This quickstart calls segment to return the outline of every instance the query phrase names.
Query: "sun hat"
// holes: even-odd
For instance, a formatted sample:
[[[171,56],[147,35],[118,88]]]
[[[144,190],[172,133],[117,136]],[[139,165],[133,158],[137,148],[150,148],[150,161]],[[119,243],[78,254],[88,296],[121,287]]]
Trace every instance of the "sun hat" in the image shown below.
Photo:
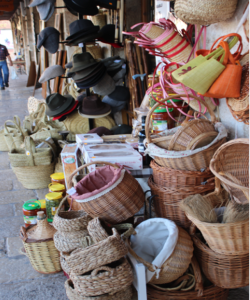
[[[106,73],[100,82],[94,86],[93,87],[94,94],[95,93],[99,95],[104,95],[104,96],[109,94],[113,92],[115,89],[116,88],[114,80]]]
[[[75,81],[83,79],[87,79],[91,77],[92,76],[96,75],[100,70],[104,68],[106,69],[102,63],[100,62],[99,61],[96,65],[75,73],[72,77]]]
[[[71,95],[67,95],[63,96],[58,93],[56,93],[49,95],[46,99],[46,114],[51,117],[57,116],[62,113],[66,111],[75,101],[73,97]]]
[[[82,70],[86,69],[97,64],[98,62],[94,59],[90,53],[86,52],[84,53],[78,53],[73,56],[73,68],[70,69],[70,72],[78,72]]]
[[[83,89],[89,88],[93,87],[101,81],[106,74],[106,70],[104,69],[101,73],[97,74],[99,75],[95,77],[87,80],[85,81],[86,80],[76,82],[76,83],[78,87],[78,88]]]
[[[45,69],[45,71],[44,71],[39,79],[39,83],[43,83],[54,78],[62,76],[64,74],[64,70],[61,65],[53,65],[55,66],[51,66]]]
[[[110,105],[111,107],[112,112],[113,114],[119,111],[120,111],[125,108],[128,102],[126,101],[117,101],[112,99],[108,96],[106,96],[102,99],[102,103],[103,102]]]
[[[95,1],[91,0],[85,0],[77,1],[67,0],[63,0],[67,8],[69,7],[70,9],[79,13],[80,14],[84,15],[88,15],[92,16],[98,14],[98,9],[97,9]]]
[[[117,0],[96,0],[95,3],[97,5],[103,8],[112,9],[118,9],[117,4]],[[75,1],[77,0],[75,0],[73,0]],[[81,0],[78,0],[79,1]]]
[[[89,118],[97,118],[106,116],[111,113],[111,108],[109,105],[102,102],[98,95],[92,95],[84,98],[81,104],[78,109],[81,116]]]
[[[103,126],[95,128],[94,128],[89,131],[88,133],[95,133],[99,135],[100,137],[104,135],[112,135],[112,132],[107,128]]]
[[[43,46],[48,52],[52,54],[56,53],[59,47],[59,36],[60,34],[58,30],[53,27],[48,27],[43,30],[40,33],[38,37],[37,48],[39,49]]]
[[[128,101],[130,99],[130,95],[129,90],[127,87],[120,86],[116,86],[114,91],[112,93],[108,94],[109,98],[110,98],[117,101]]]
[[[68,108],[66,112],[64,112],[61,114],[57,116],[55,116],[53,117],[53,121],[58,120],[65,116],[65,117],[69,114],[73,112],[77,107],[79,103],[77,100],[74,102],[72,102],[72,106]]]
[[[79,19],[81,20],[77,20],[71,23],[70,22],[69,29],[70,35],[67,37],[65,41],[70,41],[74,39],[94,33],[98,32],[100,28],[99,27],[94,25],[91,20],[85,19]]]

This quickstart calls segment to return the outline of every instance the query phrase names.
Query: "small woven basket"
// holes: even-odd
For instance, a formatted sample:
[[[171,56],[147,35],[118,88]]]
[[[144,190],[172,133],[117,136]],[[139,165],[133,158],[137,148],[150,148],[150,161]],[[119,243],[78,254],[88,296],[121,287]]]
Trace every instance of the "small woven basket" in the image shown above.
[[[24,254],[28,257],[33,268],[38,272],[44,274],[51,274],[61,272],[60,257],[58,250],[55,247],[54,243],[53,238],[42,240],[33,240],[28,238],[27,232],[31,229],[37,225],[32,225],[27,228],[21,227],[20,234],[21,239],[22,239],[25,250]]]
[[[154,206],[156,214],[159,217],[166,218],[173,221],[178,225],[185,228],[190,228],[191,222],[184,213],[179,206],[179,202],[187,197],[191,195],[199,194],[204,195],[214,190],[214,183],[208,183],[204,185],[196,186],[192,186],[172,188],[164,187],[158,185],[154,183],[152,176],[148,179],[148,184],[151,189],[153,195],[156,195],[156,198],[154,200]]]
[[[93,244],[93,243],[92,239],[88,236],[88,231],[86,230],[82,230],[80,231],[72,232],[68,232],[68,233],[64,235],[58,232],[55,233],[54,238],[55,247],[61,252],[70,252],[78,248],[85,248]]]
[[[132,286],[129,286],[114,294],[113,293],[109,294],[106,294],[93,297],[83,296],[85,295],[80,294],[75,290],[73,282],[70,279],[65,282],[66,295],[67,294],[69,300],[131,300],[133,295],[133,293]]]
[[[174,9],[177,16],[179,18],[186,23],[198,25],[209,25],[215,23],[221,22],[231,18],[236,10],[237,4],[237,0],[219,0],[221,1],[214,0],[207,0],[205,4],[203,0],[176,0],[175,3]]]
[[[149,283],[156,284],[162,284],[171,282],[179,278],[187,269],[191,261],[193,254],[193,244],[190,236],[185,230],[178,226],[179,233],[177,243],[173,252],[169,258],[165,261],[161,267],[161,268],[157,278],[155,274],[152,278]],[[153,265],[137,255],[127,242],[128,252],[138,261],[142,263],[147,267],[150,272],[155,272],[155,268]]]
[[[53,226],[60,232],[72,232],[77,231],[84,230],[87,228],[88,222],[92,219],[87,213],[82,210],[74,211],[61,211],[62,206],[65,201],[66,201],[68,197],[66,196],[60,203],[53,220]]]
[[[77,200],[80,204],[83,210],[87,212],[91,217],[99,217],[103,220],[109,223],[114,224],[120,223],[126,220],[131,217],[136,213],[143,207],[144,203],[144,194],[142,189],[140,185],[134,177],[125,170],[123,177],[118,180],[106,191],[105,190],[97,197],[98,193],[93,200],[84,199],[81,203],[81,200]],[[72,179],[75,174],[81,170],[93,164],[99,165],[109,165],[115,168],[119,168],[117,165],[106,162],[100,161],[89,163],[82,166],[76,170],[71,174],[69,178],[68,183],[69,188],[73,187],[72,186]]]
[[[228,142],[221,146],[215,153],[210,163],[210,168],[214,175],[219,178],[224,188],[233,195],[235,201],[243,204],[249,202],[249,139],[245,139],[236,139]]]
[[[80,275],[92,270],[93,270],[117,260],[126,255],[128,251],[125,244],[115,228],[113,228],[113,235],[100,242],[90,246],[84,249],[78,249],[70,253],[64,253],[64,256],[68,265],[72,272],[76,275]]]
[[[214,284],[222,288],[226,288],[231,289],[243,287],[249,285],[249,254],[239,255],[224,255],[216,253],[203,243],[198,237],[197,235],[192,236],[195,247],[195,255],[198,260],[202,270],[206,277]]]
[[[62,252],[60,252],[60,262],[62,269],[66,274],[70,274],[70,268],[69,268],[67,263]]]
[[[249,251],[249,220],[236,222],[232,223],[209,223],[203,222],[187,214],[187,217],[192,221],[195,226],[192,226],[192,230],[194,230],[196,226],[201,232],[209,247],[214,251],[219,254],[236,256],[237,255],[246,255]],[[212,204],[214,208],[223,206],[228,200],[228,194],[221,188],[218,178],[216,181],[216,188],[214,192],[203,197]]]
[[[150,166],[153,170],[153,179],[155,183],[156,184],[163,187],[178,188],[189,186],[199,186],[204,183],[209,179],[213,177],[213,175],[209,169],[208,167],[204,172],[186,171],[181,171],[164,167],[160,166],[153,160],[152,160],[150,164]]]
[[[80,275],[76,275],[72,272],[70,276],[76,290],[80,294],[87,296],[97,296],[102,295],[108,293],[115,293],[122,289],[132,285],[133,279],[133,272],[131,267],[129,263],[126,258],[121,258],[120,261],[117,261],[110,264],[110,266],[102,266],[86,274]]]
[[[29,114],[30,114],[37,111],[37,110],[39,103],[45,103],[45,100],[44,99],[40,100],[35,98],[36,97],[29,97],[28,100],[27,107],[28,105],[28,110]]]

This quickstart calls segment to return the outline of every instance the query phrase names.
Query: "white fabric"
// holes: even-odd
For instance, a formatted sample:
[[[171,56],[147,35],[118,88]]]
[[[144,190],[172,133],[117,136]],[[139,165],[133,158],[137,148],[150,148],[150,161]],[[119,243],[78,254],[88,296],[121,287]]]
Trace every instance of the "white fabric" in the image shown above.
[[[131,246],[138,256],[142,258],[156,267],[154,273],[146,269],[146,281],[149,282],[155,273],[158,278],[160,269],[164,262],[170,257],[174,250],[176,246],[178,238],[178,228],[175,223],[167,219],[159,218],[154,218],[145,221],[138,225],[135,230],[137,234],[131,236]]]
[[[218,133],[217,137],[209,144],[203,147],[198,148],[194,150],[180,151],[170,151],[166,149],[162,148],[159,147],[152,143],[147,144],[147,149],[145,150],[145,154],[149,154],[153,159],[155,155],[156,156],[158,157],[173,158],[180,158],[186,156],[190,156],[208,148],[219,141],[220,140],[226,137],[227,137],[227,131],[225,127],[222,123],[218,122],[219,123],[215,123],[215,129]],[[180,127],[175,127],[175,128],[168,130],[167,131],[165,135],[167,136],[169,135],[173,135],[179,128]]]

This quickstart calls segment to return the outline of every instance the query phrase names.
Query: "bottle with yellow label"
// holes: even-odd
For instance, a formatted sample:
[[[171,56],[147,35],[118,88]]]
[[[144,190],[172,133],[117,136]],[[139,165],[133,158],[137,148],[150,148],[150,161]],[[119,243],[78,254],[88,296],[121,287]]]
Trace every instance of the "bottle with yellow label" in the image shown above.
[[[63,198],[63,193],[61,192],[51,192],[53,193],[49,193],[45,196],[46,202],[46,212],[48,219],[49,222],[52,222],[60,203]]]

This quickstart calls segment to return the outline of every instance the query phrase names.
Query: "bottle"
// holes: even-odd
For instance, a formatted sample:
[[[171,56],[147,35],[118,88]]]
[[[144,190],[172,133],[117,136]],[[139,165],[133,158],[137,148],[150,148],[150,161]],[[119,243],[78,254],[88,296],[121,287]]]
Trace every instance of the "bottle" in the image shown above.
[[[139,137],[138,149],[139,153],[143,156],[143,162],[144,166],[148,166],[150,162],[151,159],[150,158],[147,154],[145,157],[145,148],[144,143],[143,143],[146,137],[145,128],[145,126],[146,116],[143,116],[141,121],[142,129],[139,133],[138,135]]]

